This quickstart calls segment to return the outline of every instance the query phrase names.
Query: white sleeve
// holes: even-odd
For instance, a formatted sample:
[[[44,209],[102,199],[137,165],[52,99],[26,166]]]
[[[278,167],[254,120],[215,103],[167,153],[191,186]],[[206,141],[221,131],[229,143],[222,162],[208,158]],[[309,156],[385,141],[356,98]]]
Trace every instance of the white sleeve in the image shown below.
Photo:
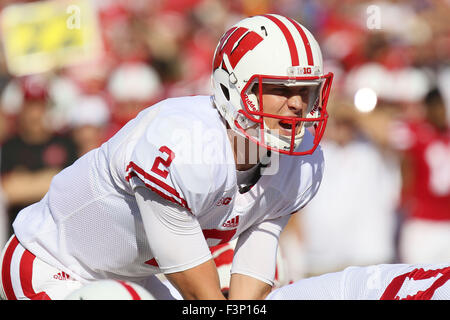
[[[267,220],[251,227],[242,233],[239,237],[236,246],[231,271],[231,273],[235,273],[244,274],[250,276],[267,283],[273,286],[275,274],[277,253],[278,245],[278,240],[281,232],[289,219],[290,215],[286,215],[272,220]]]
[[[196,217],[187,210],[161,197],[145,187],[137,187],[135,190],[135,196],[139,207],[150,248],[160,268],[163,273],[170,273],[183,271],[196,266],[212,258],[211,254]]]

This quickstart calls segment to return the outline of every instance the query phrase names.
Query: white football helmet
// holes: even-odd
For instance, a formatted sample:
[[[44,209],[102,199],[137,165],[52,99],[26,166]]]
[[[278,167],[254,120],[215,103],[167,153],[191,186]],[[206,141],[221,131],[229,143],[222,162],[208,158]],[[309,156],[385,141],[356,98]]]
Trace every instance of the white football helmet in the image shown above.
[[[265,14],[244,19],[229,29],[222,37],[214,53],[212,80],[214,102],[221,115],[225,118],[232,130],[266,148],[283,154],[296,155],[312,154],[323,136],[328,116],[326,107],[333,77],[332,73],[324,74],[321,50],[313,35],[303,26],[290,18],[274,14]],[[278,84],[282,86],[306,86],[308,95],[307,110],[303,110],[300,117],[286,116],[265,112],[262,100],[262,84]],[[314,146],[308,150],[296,151],[296,147],[300,144],[307,126],[314,126]],[[269,118],[278,120],[279,126],[289,130],[290,135],[281,135],[277,129],[269,129],[264,121]]]
[[[84,286],[68,295],[64,300],[155,300],[152,294],[141,286],[133,282],[108,279],[110,280],[103,280],[95,281]]]

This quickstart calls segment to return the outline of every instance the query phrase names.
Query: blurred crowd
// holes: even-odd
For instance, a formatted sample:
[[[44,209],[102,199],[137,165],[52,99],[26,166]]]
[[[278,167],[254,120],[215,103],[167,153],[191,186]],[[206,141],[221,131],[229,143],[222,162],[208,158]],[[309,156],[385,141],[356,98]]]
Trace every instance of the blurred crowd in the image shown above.
[[[450,146],[448,125],[450,121],[450,6],[450,0],[407,0],[373,1],[336,0],[92,0],[98,20],[102,44],[101,54],[91,61],[62,67],[44,73],[16,76],[9,72],[4,52],[0,52],[0,147],[1,157],[0,218],[0,245],[4,244],[11,233],[10,224],[20,209],[40,199],[46,191],[54,174],[106,140],[142,109],[166,97],[211,93],[210,80],[212,55],[219,38],[226,29],[245,16],[267,13],[284,14],[302,23],[315,35],[322,48],[325,70],[335,74],[329,105],[330,117],[323,145],[327,169],[322,185],[315,199],[300,214],[293,216],[281,239],[281,248],[290,279],[295,280],[306,276],[339,270],[349,265],[363,265],[381,263],[450,261]],[[29,1],[1,1],[2,8]]]

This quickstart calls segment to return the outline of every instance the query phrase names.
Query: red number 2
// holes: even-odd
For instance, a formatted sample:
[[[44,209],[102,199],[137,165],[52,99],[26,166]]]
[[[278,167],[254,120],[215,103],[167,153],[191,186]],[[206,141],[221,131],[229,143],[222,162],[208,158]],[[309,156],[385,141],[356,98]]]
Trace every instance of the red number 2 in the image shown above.
[[[152,167],[151,171],[159,175],[164,178],[168,177],[169,171],[164,169],[162,171],[159,167],[160,163],[161,164],[166,168],[168,168],[172,162],[175,156],[175,155],[172,150],[165,146],[163,146],[158,150],[162,153],[166,153],[168,155],[167,159],[164,159],[158,156],[155,160],[155,161]]]

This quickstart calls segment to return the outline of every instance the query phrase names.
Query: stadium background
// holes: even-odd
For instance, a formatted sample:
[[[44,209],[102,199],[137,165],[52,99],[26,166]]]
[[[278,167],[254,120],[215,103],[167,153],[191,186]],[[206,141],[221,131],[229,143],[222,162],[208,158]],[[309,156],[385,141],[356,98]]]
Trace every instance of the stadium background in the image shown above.
[[[402,145],[407,143],[394,127],[400,121],[422,121],[424,117],[423,100],[428,91],[437,87],[443,96],[447,109],[447,124],[450,118],[450,23],[450,0],[355,1],[351,0],[233,0],[229,1],[211,0],[74,0],[70,1],[1,1],[0,105],[1,186],[0,191],[0,246],[6,242],[11,232],[10,221],[21,207],[40,199],[47,189],[52,176],[75,159],[103,142],[143,108],[163,98],[183,95],[210,94],[211,59],[217,42],[224,30],[244,16],[266,13],[279,13],[297,19],[314,34],[322,47],[325,69],[336,74],[328,107],[331,115],[324,142],[329,144],[327,186],[309,206],[289,224],[282,236],[281,248],[289,280],[341,269],[349,265],[405,262],[400,242],[404,222],[409,218],[404,199],[405,193],[399,161]],[[450,149],[441,154],[438,166],[442,192],[448,199],[450,187]],[[25,137],[29,144],[17,143],[17,136]],[[448,255],[450,241],[441,245]],[[440,222],[448,228],[450,216]]]

